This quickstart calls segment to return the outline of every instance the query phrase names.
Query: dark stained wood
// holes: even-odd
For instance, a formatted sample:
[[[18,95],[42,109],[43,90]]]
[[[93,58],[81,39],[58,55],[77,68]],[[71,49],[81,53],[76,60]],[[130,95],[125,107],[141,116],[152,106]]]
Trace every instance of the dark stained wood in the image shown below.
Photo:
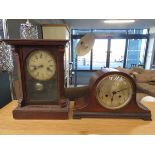
[[[96,118],[123,118],[138,119],[142,119],[147,121],[151,121],[151,119],[150,114],[145,112],[144,113],[130,112],[132,113],[123,112],[119,113],[107,112],[75,112],[74,115],[74,119],[87,118],[93,118],[91,117]]]
[[[66,40],[57,40],[43,39],[38,39],[34,40],[28,39],[17,39],[19,40],[13,39],[3,39],[5,40],[0,40],[6,42],[8,44],[17,46],[30,45],[38,45],[45,46],[43,45],[54,46],[52,45],[56,46],[61,45],[65,46],[68,41]]]
[[[20,103],[18,107],[13,113],[14,118],[20,119],[25,118],[31,119],[30,118],[35,119],[33,118],[39,119],[43,118],[44,119],[64,119],[62,118],[67,119],[69,108],[68,110],[68,106],[69,102],[66,101],[64,91],[64,56],[65,48],[67,41],[68,40],[51,40],[47,39],[41,40],[40,39],[36,40],[27,40],[21,39],[23,40],[2,40],[4,41],[8,44],[13,45],[15,48],[15,52],[18,53],[19,57],[20,67],[21,73],[22,89],[23,95],[23,99]],[[30,80],[31,79],[29,75],[27,77],[26,66],[26,60],[30,53],[31,53],[35,50],[39,50],[37,49],[45,50],[52,54],[55,60],[56,64],[57,71],[56,72],[56,78],[58,90],[57,95],[58,93],[58,101],[50,102],[42,102],[42,103],[36,100],[34,104],[34,101],[33,103],[29,101],[27,91],[26,80]],[[35,108],[31,109],[32,107],[31,105],[37,106]],[[37,104],[40,108],[39,112],[38,113],[38,109]],[[65,110],[62,112],[63,108]],[[50,111],[49,109],[50,106]]]
[[[90,80],[89,85],[89,91],[88,95],[85,96],[76,100],[75,103],[75,107],[73,115],[74,118],[91,118],[89,117],[98,118],[140,118],[146,120],[151,120],[151,112],[145,107],[141,104],[136,102],[136,85],[133,79],[128,75],[122,72],[117,71],[119,70],[103,69],[102,71],[98,71]],[[131,83],[133,88],[133,92],[132,97],[128,104],[122,108],[113,110],[105,108],[106,107],[101,106],[96,98],[96,89],[97,85],[100,81],[100,80],[108,75],[116,73],[122,75],[126,77],[130,80]]]
[[[23,107],[19,106],[22,104],[20,102],[18,106],[14,111],[13,109],[13,118],[16,119],[57,119],[61,120],[68,119],[69,104],[69,100],[65,100],[65,104],[68,106],[63,107],[63,108],[58,105],[43,105],[45,104],[39,105],[28,105]]]

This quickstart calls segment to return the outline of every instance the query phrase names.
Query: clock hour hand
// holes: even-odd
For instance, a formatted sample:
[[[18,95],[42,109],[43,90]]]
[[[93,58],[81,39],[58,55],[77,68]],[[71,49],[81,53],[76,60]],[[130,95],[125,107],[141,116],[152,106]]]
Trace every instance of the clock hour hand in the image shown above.
[[[38,69],[43,67],[43,65],[36,66],[34,65],[30,67],[33,67],[33,70],[31,71],[34,71]]]
[[[111,103],[113,100],[113,98],[116,93],[123,91],[129,88],[124,88],[122,89],[117,91],[113,91],[112,94]]]
[[[113,101],[113,97],[112,95],[111,102],[112,104]]]
[[[111,103],[113,102],[113,98],[115,94],[115,92],[112,92]]]
[[[43,66],[44,65],[41,65],[37,66],[32,66],[37,69],[39,68],[42,68]]]
[[[47,66],[47,70],[51,72],[52,72],[52,69],[48,67]]]
[[[38,65],[40,66],[36,66],[38,70],[38,68],[43,68],[43,65]]]

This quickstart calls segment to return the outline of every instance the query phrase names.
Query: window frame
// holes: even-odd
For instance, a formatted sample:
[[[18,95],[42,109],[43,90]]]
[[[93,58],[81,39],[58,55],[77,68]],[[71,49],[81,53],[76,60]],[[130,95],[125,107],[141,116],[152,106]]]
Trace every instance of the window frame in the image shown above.
[[[96,39],[106,39],[110,40],[108,42],[107,50],[110,49],[111,43],[110,45],[111,39],[126,39],[125,51],[124,55],[124,59],[123,68],[125,68],[126,64],[127,53],[128,47],[128,43],[129,39],[147,39],[146,44],[144,59],[144,67],[145,69],[146,61],[147,53],[148,49],[149,35],[150,37],[149,30],[148,28],[147,30],[147,34],[130,34],[129,31],[133,30],[135,31],[142,30],[144,29],[71,29],[71,46],[72,58],[71,56],[72,63],[74,58],[73,57],[74,53],[73,52],[73,39],[80,39],[87,33],[80,35],[82,34],[78,35],[73,34],[73,31],[76,30],[84,31],[88,30],[87,31],[95,33],[94,31],[97,30],[104,31],[108,30],[106,31],[111,31],[118,30],[124,32],[122,33],[113,33],[111,34],[113,35],[109,35],[112,33],[108,33],[106,35],[106,33],[102,36],[103,35],[99,36],[95,35]],[[76,68],[77,64],[76,64],[74,69],[73,67],[73,71],[77,70],[78,71],[82,71],[93,72],[97,70],[93,70],[93,66],[92,68],[93,62],[93,49],[91,49],[90,60],[90,69],[88,70],[82,70]],[[107,61],[106,63],[106,67],[109,67],[109,63],[111,62]],[[77,63],[77,59],[76,57],[76,62],[74,63]],[[124,33],[125,32],[127,33]]]

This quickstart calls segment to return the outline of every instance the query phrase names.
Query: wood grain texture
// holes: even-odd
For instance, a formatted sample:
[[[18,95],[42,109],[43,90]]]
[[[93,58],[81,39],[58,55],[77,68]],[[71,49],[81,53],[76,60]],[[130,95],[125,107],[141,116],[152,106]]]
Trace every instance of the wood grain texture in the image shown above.
[[[14,100],[6,106],[4,108],[0,109],[0,134],[2,135],[6,134],[15,135],[53,135],[57,134],[62,135],[66,134],[69,135],[91,134],[114,135],[132,135],[151,135],[155,134],[155,103],[145,103],[145,107],[146,106],[151,110],[152,116],[152,121],[145,121],[138,119],[85,119],[73,120],[72,117],[72,111],[71,111],[69,120],[17,120],[13,119],[12,112],[16,107],[17,105],[17,100]],[[74,102],[71,102],[71,107],[73,107]]]
[[[48,118],[55,119],[67,119],[68,117],[68,107],[66,103],[66,101],[64,101],[65,96],[64,87],[64,74],[64,56],[65,48],[67,41],[68,40],[56,40],[44,39],[30,40],[22,39],[16,40],[12,39],[14,40],[2,40],[5,42],[15,47],[15,53],[17,53],[19,57],[19,61],[21,74],[21,80],[23,96],[23,100],[21,103],[19,108],[15,110],[13,114],[14,118],[19,119],[27,119],[25,118],[32,119],[46,119],[44,118],[50,119]],[[36,78],[29,74],[30,72],[27,67],[30,54],[39,53],[37,52],[41,50],[46,52],[46,56],[52,57],[55,62],[55,79],[54,77],[46,80]],[[44,82],[45,87],[44,91],[36,93],[36,89],[34,88],[33,87],[33,83],[36,83],[41,81]],[[40,109],[36,106],[35,108],[31,108],[33,107],[27,105],[40,105],[40,107],[43,103],[43,106],[40,111]],[[51,108],[47,108],[43,109],[43,108],[45,104],[47,105],[51,105],[52,110],[48,110]],[[45,60],[45,64],[48,58],[44,56],[43,57]],[[21,108],[25,106],[29,107],[27,109],[23,108]],[[33,96],[29,95],[31,94],[36,94]],[[45,67],[44,63],[41,65]],[[57,107],[54,106],[56,103]],[[54,85],[56,86],[52,86],[52,84]],[[53,94],[53,96],[50,95]],[[44,53],[43,51],[42,54]],[[39,70],[38,73],[39,75]],[[64,109],[63,111],[61,110]]]
[[[8,44],[18,46],[33,45],[46,45],[50,46],[57,45],[65,46],[67,42],[67,40],[61,40],[63,39],[59,40],[44,39],[38,39],[34,40],[30,39],[17,39],[19,40],[15,39],[10,40],[12,39],[3,39],[5,40],[0,40],[0,42],[4,41],[5,42]]]
[[[111,69],[105,68],[104,69],[96,72],[91,78],[89,82],[89,86],[88,93],[84,96],[75,100],[74,118],[125,118],[140,118],[146,120],[151,120],[151,114],[149,110],[139,102],[136,101],[136,85],[133,79],[129,75],[119,71],[115,69]],[[117,73],[117,76],[121,76],[127,80],[131,87],[132,91],[130,92],[131,94],[131,98],[128,100],[126,105],[120,108],[117,107],[119,106],[116,106],[115,110],[114,110],[110,108],[106,108],[107,105],[101,105],[100,101],[98,100],[97,89],[96,89],[101,81],[101,80],[112,75],[116,75]],[[113,96],[109,102],[113,102],[111,100],[117,100],[117,98],[113,98]],[[107,93],[111,91],[111,89],[106,93],[110,96],[112,96]],[[114,96],[115,91],[110,93],[112,94],[113,93]],[[107,88],[107,90],[109,85],[106,86],[104,85]],[[108,98],[104,99],[107,100],[107,99]],[[122,104],[124,102],[123,100]],[[119,105],[120,107],[120,102]]]

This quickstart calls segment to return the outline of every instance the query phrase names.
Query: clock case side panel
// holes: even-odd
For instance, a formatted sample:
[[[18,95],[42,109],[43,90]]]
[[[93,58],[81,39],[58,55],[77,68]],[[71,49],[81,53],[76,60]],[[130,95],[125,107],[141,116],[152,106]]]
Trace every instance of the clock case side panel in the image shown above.
[[[65,105],[67,104],[63,101],[65,101],[65,97],[64,84],[64,60],[65,46],[60,46],[58,47],[57,62],[60,62],[58,63],[57,64],[58,70],[59,71],[58,74],[57,78],[58,76],[58,82],[59,80],[58,86],[60,98],[59,102],[61,107],[67,106]]]
[[[95,75],[93,76],[92,77],[89,82],[89,91],[88,95],[87,95],[82,98],[77,99],[75,102],[75,109],[73,115],[74,118],[83,118],[81,117],[88,118],[92,118],[90,117],[99,118],[141,118],[145,120],[151,120],[151,113],[148,108],[147,108],[136,101],[136,85],[133,79],[128,75],[122,72],[116,71],[117,70],[113,71],[101,70],[103,71],[97,71]],[[128,78],[132,84],[133,92],[132,97],[128,104],[123,107],[119,109],[111,110],[104,107],[100,105],[96,98],[96,87],[100,80],[108,75],[116,73],[124,76]]]
[[[16,46],[15,48],[15,52],[18,54],[19,58],[20,71],[21,81],[21,86],[23,95],[21,99],[20,98],[19,102],[21,106],[25,106],[26,104],[24,99],[26,98],[26,91],[25,82],[24,67],[24,63],[22,62],[24,62],[23,58],[23,54],[22,49],[20,46]]]

